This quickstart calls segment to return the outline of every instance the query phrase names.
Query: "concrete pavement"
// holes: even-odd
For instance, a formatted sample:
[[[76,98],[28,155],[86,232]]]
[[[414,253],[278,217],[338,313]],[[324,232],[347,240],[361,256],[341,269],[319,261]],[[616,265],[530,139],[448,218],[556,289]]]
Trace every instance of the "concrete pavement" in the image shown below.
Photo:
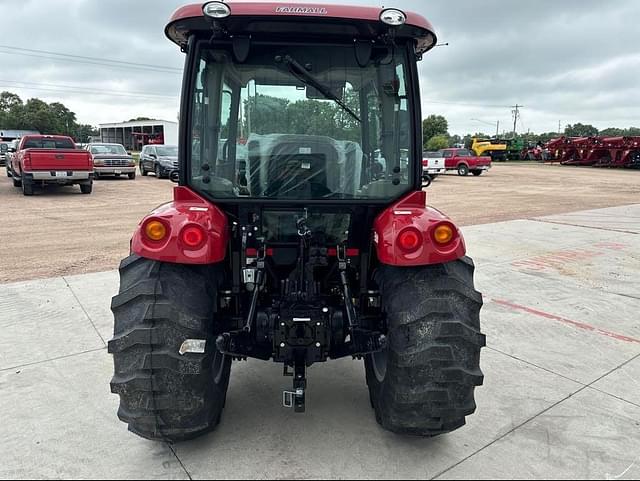
[[[234,365],[224,418],[218,430],[202,439],[175,446],[149,442],[130,434],[116,418],[117,396],[108,393],[112,366],[104,345],[113,332],[109,303],[119,284],[116,271],[0,285],[0,478],[112,478],[116,479],[247,478],[351,478],[418,479],[501,478],[638,479],[640,470],[640,204],[550,217],[469,227],[464,229],[470,252],[478,266],[476,281],[486,300],[481,319],[489,343],[482,356],[485,385],[477,390],[478,411],[463,429],[436,439],[401,438],[377,427],[369,402],[362,363],[345,360],[312,367],[309,373],[308,414],[298,416],[280,407],[281,391],[290,387],[279,365],[251,361]]]

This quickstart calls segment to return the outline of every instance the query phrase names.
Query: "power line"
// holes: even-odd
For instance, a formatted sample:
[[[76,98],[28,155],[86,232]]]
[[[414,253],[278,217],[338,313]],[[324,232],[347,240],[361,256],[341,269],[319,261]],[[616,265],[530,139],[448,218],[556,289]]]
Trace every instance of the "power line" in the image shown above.
[[[0,48],[30,52],[35,53],[41,53],[87,60],[91,60],[103,62],[115,63],[138,67],[142,67],[159,68],[169,70],[182,71],[180,68],[147,64],[110,59],[106,59],[97,57],[84,56],[48,51],[44,50],[32,49],[4,45],[0,45]]]
[[[11,88],[28,89],[28,90],[60,93],[83,94],[100,95],[108,97],[141,98],[149,100],[159,100],[163,97],[152,96],[148,96],[136,94],[118,93],[108,93],[98,90],[91,91],[89,90],[70,90],[51,88],[22,86],[6,83],[2,83],[0,80],[0,85]]]
[[[128,91],[108,90],[95,87],[85,87],[73,85],[55,84],[39,82],[33,82],[13,80],[0,79],[0,83],[23,84],[29,86],[36,86],[53,87],[57,89],[71,89],[76,91],[81,90],[87,91],[89,93],[93,93],[97,92],[110,94],[109,93],[120,95],[124,94],[131,95],[151,97],[155,97],[176,98],[176,95],[171,95],[151,93],[146,92]],[[27,89],[31,87],[23,87]]]
[[[18,52],[4,51],[0,50],[0,54],[4,54],[37,58],[41,58],[56,61],[102,66],[113,68],[129,70],[137,70],[150,72],[167,73],[180,74],[182,71],[163,67],[143,67],[93,61],[76,59],[72,58],[58,57]]]
[[[455,105],[472,107],[493,108],[499,108],[503,109],[512,107],[508,105],[486,104],[469,103],[459,102],[440,101],[428,100],[423,100],[424,103],[432,104]]]

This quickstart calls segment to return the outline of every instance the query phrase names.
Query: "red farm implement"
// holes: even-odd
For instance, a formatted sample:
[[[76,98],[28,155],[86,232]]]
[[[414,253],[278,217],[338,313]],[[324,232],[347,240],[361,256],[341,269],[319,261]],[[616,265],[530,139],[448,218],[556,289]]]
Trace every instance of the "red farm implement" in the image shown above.
[[[552,162],[559,162],[565,165],[579,165],[586,166],[640,168],[640,137],[581,137],[577,138],[563,137],[553,139],[547,143],[546,147]]]

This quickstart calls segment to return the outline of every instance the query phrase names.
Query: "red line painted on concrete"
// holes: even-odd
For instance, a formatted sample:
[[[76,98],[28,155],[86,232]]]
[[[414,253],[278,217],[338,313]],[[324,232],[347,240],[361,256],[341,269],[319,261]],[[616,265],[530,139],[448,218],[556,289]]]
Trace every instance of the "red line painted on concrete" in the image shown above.
[[[493,303],[516,310],[518,310],[544,318],[561,322],[578,328],[584,330],[592,332],[624,342],[640,344],[640,339],[633,338],[612,332],[600,329],[585,323],[568,319],[538,310],[506,301],[500,300],[492,299]]]
[[[558,269],[568,264],[578,261],[592,259],[606,254],[610,251],[619,251],[624,250],[629,247],[628,245],[614,242],[601,242],[593,244],[592,248],[580,248],[552,251],[548,253],[526,259],[517,260],[511,263],[512,267],[538,271],[543,271],[549,269]]]

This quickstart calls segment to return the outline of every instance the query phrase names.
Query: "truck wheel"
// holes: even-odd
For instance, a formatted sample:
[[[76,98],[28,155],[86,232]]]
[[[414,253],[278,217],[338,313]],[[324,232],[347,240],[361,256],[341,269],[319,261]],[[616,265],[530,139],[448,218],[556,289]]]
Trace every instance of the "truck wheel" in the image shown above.
[[[114,337],[109,343],[108,351],[114,356],[115,373],[111,383],[111,390],[120,396],[119,418],[129,425],[129,430],[147,439],[177,442],[191,439],[213,430],[220,421],[230,377],[231,359],[219,353],[214,342],[221,329],[215,319],[217,300],[216,293],[222,278],[221,270],[210,266],[195,266],[158,262],[132,255],[120,264],[120,292],[112,301],[115,324]],[[205,352],[180,354],[181,345],[188,339],[207,341]]]
[[[142,163],[140,163],[139,166],[140,172],[142,176],[147,176],[148,174],[148,173],[144,167]]]
[[[384,428],[395,433],[431,437],[450,432],[465,425],[465,417],[475,412],[474,389],[483,384],[483,375],[480,369],[480,349],[486,345],[485,337],[480,331],[479,311],[482,305],[482,295],[474,289],[473,280],[474,265],[470,258],[466,258],[446,264],[418,267],[397,267],[383,266],[375,276],[381,291],[383,309],[386,313],[388,325],[388,344],[384,351],[365,357],[366,378],[377,420]]]
[[[23,179],[21,183],[22,187],[22,191],[24,196],[32,196],[34,193],[34,186],[32,181]]]
[[[81,193],[84,194],[91,194],[92,192],[92,183],[90,182],[91,183],[81,184],[80,185]]]
[[[474,176],[478,176],[482,175],[483,171],[479,170],[476,170],[472,171],[472,173]]]
[[[467,165],[463,164],[462,164],[458,166],[458,175],[461,176],[467,176],[469,173],[469,169]]]
[[[135,180],[136,177],[136,173],[134,172],[128,174],[128,178],[131,180]]]
[[[21,177],[17,177],[14,172],[13,174],[12,172],[12,176],[13,186],[16,187],[22,187],[22,181]]]
[[[161,169],[160,165],[156,165],[155,168],[155,175],[157,179],[163,178]]]

